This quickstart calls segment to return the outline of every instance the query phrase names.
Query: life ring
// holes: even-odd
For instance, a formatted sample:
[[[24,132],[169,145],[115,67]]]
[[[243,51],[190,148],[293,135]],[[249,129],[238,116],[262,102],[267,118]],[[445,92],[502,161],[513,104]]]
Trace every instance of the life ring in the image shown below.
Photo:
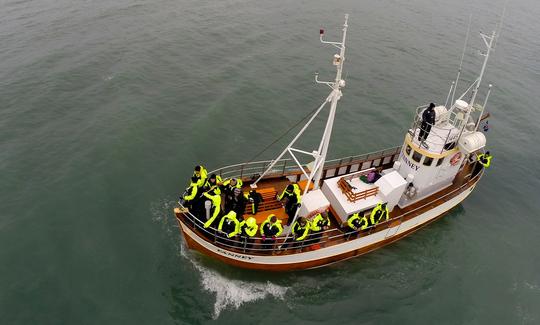
[[[461,152],[457,152],[450,160],[450,164],[453,166],[457,165],[461,159],[462,155]]]

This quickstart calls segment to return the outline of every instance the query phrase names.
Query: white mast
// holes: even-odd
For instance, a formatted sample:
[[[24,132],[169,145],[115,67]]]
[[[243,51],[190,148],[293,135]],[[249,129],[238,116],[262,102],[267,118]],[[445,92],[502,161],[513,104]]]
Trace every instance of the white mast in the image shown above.
[[[345,81],[341,79],[345,52],[345,44],[348,18],[345,14],[345,21],[343,27],[343,36],[341,42],[330,42],[322,40],[324,32],[321,28],[320,35],[320,39],[323,44],[330,44],[341,50],[339,54],[335,54],[333,63],[336,67],[336,76],[334,82],[323,82],[318,80],[318,74],[315,78],[316,82],[328,85],[333,90],[326,99],[310,118],[300,131],[287,146],[276,159],[273,160],[268,167],[250,187],[256,188],[258,183],[265,175],[269,173],[277,162],[287,153],[291,156],[302,172],[308,181],[303,194],[305,194],[309,188],[310,182],[314,182],[315,188],[318,188],[328,150],[337,104],[342,95],[341,88],[345,87]],[[318,150],[306,151],[292,147],[326,105],[326,103],[331,103],[329,115],[323,135]],[[295,153],[299,153],[311,156],[315,159],[309,171],[305,169],[295,155]]]
[[[470,102],[468,108],[466,115],[464,119],[465,122],[461,128],[458,138],[459,139],[462,135],[468,122],[472,112],[478,91],[482,81],[490,54],[493,49],[493,46],[496,39],[497,33],[495,29],[490,36],[481,32],[480,33],[481,38],[484,42],[487,49],[485,53],[480,53],[485,57],[479,76],[473,84],[474,86],[472,90]],[[480,113],[481,117],[483,113],[483,107]],[[462,95],[460,99],[464,96]]]
[[[316,171],[314,182],[314,188],[317,189],[319,188],[320,179],[324,168],[324,164],[328,150],[337,104],[342,95],[340,88],[345,87],[345,82],[342,78],[343,65],[345,60],[345,48],[346,35],[348,24],[348,16],[346,13],[343,28],[342,42],[328,42],[323,40],[323,32],[321,29],[320,39],[323,44],[331,44],[340,49],[340,54],[334,56],[334,63],[336,66],[336,76],[334,82],[326,82],[333,90],[330,110],[329,115],[322,140],[319,147],[320,156],[317,162],[317,159],[315,165],[320,167]],[[319,83],[325,83],[318,81],[317,77],[316,80]]]
[[[485,58],[478,78],[475,86],[472,93],[470,104],[470,106],[473,106],[476,98],[477,93],[481,83],[486,68],[490,53],[493,48],[493,44],[496,38],[496,31],[494,30],[491,35],[491,36],[486,35],[488,34],[480,33],[480,35],[487,48],[486,52],[481,54],[486,57]]]

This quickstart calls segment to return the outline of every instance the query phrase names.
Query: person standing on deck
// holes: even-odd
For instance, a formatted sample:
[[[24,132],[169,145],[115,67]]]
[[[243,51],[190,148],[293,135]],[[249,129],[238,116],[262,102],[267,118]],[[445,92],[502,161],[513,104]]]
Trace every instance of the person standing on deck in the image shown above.
[[[295,248],[301,245],[302,241],[306,239],[309,233],[310,227],[311,229],[310,223],[305,217],[301,217],[292,225],[292,236],[288,238],[286,242],[282,248],[285,249],[291,244],[289,243],[294,241],[293,248]]]
[[[207,177],[207,173],[206,169],[202,166],[201,165],[197,165],[196,167],[195,165],[193,177],[196,177],[197,179],[197,184],[198,188],[202,188],[204,185],[206,181]]]
[[[376,207],[372,210],[372,212],[370,216],[371,226],[373,226],[383,221],[384,221],[388,220],[389,216],[388,207],[387,209],[386,203],[382,204],[383,203],[378,203]]]
[[[253,245],[254,239],[252,238],[256,235],[258,228],[255,217],[249,217],[248,219],[241,222],[239,227],[240,227],[241,236],[242,236],[244,242],[246,243],[245,246],[246,249],[251,249]]]
[[[435,121],[435,111],[434,109],[435,105],[434,103],[430,103],[428,108],[426,108],[422,114],[422,118],[421,129],[419,134],[418,139],[421,142],[425,141],[429,135],[432,125],[434,125]]]
[[[252,207],[251,212],[253,215],[257,214],[258,210],[259,204],[264,201],[262,195],[255,190],[251,190],[247,196],[245,197],[252,203]]]
[[[232,241],[236,235],[240,233],[240,224],[234,211],[231,211],[225,215],[219,222],[218,231],[222,233],[222,238],[227,238]],[[235,242],[227,242],[225,239],[224,243],[229,245],[234,246]]]
[[[360,213],[355,213],[348,218],[347,223],[350,228],[355,231],[361,230],[362,231],[368,228],[369,227],[369,223],[368,218],[364,215],[361,216]],[[347,238],[347,241],[352,235],[354,234],[349,234]],[[359,234],[355,234],[356,237]]]
[[[315,243],[319,242],[323,232],[324,231],[329,228],[330,224],[330,221],[327,214],[325,212],[324,214],[318,213],[313,219],[310,224],[311,224],[311,228],[312,232],[310,240],[314,243]]]
[[[208,200],[205,201],[206,218],[207,220],[204,225],[204,228],[209,228],[216,220],[220,212],[221,208],[221,195],[216,193],[215,188],[214,190],[207,192],[203,194]]]
[[[289,184],[280,196],[278,196],[278,200],[281,201],[285,198],[287,199],[285,206],[285,211],[288,216],[287,225],[290,225],[295,215],[297,210],[301,203],[301,193],[300,188],[298,184]]]
[[[276,241],[276,237],[280,235],[283,231],[283,227],[281,223],[274,214],[270,214],[265,221],[261,224],[260,229],[260,233],[262,237],[262,241],[264,245],[263,248],[271,248]]]
[[[492,158],[489,151],[485,151],[487,152],[482,154],[477,155],[477,158],[484,168],[489,168]]]
[[[197,203],[198,195],[197,197],[198,189],[197,183],[198,179],[196,177],[192,177],[191,182],[189,186],[186,190],[181,198],[180,202],[181,204],[186,206],[192,214],[197,217],[197,215],[199,212],[197,208]]]
[[[242,180],[234,178],[232,178],[224,181],[221,186],[223,192],[226,196],[229,195],[233,195],[234,193],[234,189],[239,188],[237,189],[242,189],[243,184]]]
[[[233,211],[236,213],[238,220],[243,220],[243,216],[245,211],[245,208],[247,201],[243,195],[242,190],[238,188],[234,188],[233,194],[227,194],[225,198],[225,213],[228,213],[229,211]]]
[[[219,188],[219,184],[223,182],[220,176],[215,174],[211,174],[209,178],[206,181],[203,187],[203,192],[206,192],[211,190],[215,190],[217,194],[221,194],[221,190]]]

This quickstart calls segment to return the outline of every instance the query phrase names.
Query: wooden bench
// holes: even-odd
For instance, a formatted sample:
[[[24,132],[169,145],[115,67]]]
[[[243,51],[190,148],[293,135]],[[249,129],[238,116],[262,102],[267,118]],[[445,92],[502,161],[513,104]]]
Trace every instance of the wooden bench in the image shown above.
[[[257,193],[261,194],[264,202],[260,202],[258,208],[258,212],[260,212],[277,209],[282,208],[282,204],[276,199],[277,193],[276,189],[273,186],[268,188],[262,188],[257,190]],[[252,214],[252,203],[247,201],[246,206],[246,214]]]

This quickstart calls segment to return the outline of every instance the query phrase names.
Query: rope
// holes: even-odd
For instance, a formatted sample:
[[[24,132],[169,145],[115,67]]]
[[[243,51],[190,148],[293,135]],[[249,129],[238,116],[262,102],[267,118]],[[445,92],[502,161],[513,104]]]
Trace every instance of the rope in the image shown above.
[[[316,108],[311,111],[303,117],[301,119],[288,129],[274,141],[265,147],[251,158],[246,164],[248,164],[252,162],[267,150],[286,136],[291,131],[299,125],[314,113],[321,106],[317,106]]]

